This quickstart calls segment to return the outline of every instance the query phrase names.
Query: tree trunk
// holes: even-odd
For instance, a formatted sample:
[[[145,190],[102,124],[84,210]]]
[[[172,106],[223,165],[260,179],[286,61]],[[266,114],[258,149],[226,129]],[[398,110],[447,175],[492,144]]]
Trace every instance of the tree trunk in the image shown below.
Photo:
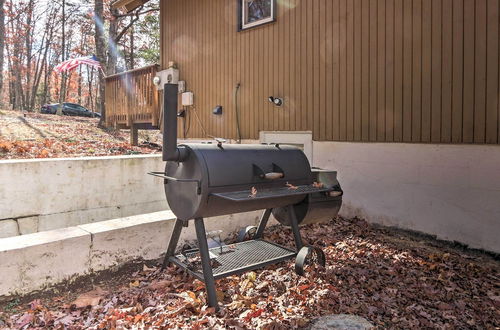
[[[81,104],[82,104],[82,78],[83,80],[82,73],[82,68],[80,65],[78,76],[78,87],[77,91],[78,95],[78,103]]]
[[[61,62],[65,61],[66,57],[65,51],[66,45],[66,35],[65,31],[66,19],[65,9],[66,1],[62,0],[62,43],[61,48],[62,46]],[[56,113],[58,115],[63,115],[63,104],[65,99],[66,89],[66,73],[63,72],[62,75],[60,92],[59,97],[59,106]]]
[[[23,47],[22,42],[12,42],[14,43],[9,43],[7,48],[9,64],[9,72],[10,88],[12,109],[17,109],[21,110],[23,107],[24,94],[23,87],[23,78],[21,74],[23,70],[22,64],[24,59],[24,55],[22,49]],[[15,19],[10,19],[10,29],[12,34],[20,34],[25,27],[22,21],[22,17],[18,15]]]
[[[136,67],[134,67],[135,57],[134,50],[135,46],[134,41],[134,29],[133,25],[130,29],[130,60],[129,69],[132,70]],[[131,22],[133,19],[134,18],[131,18]]]
[[[43,55],[39,56],[36,62],[34,77],[34,83],[33,83],[31,99],[30,104],[30,108],[34,109],[39,88],[42,76],[45,71],[45,77],[47,74],[47,59],[50,48],[52,41],[54,26],[51,24],[46,23],[44,32],[41,43],[43,51]],[[46,87],[44,87],[44,93],[42,101],[40,105],[44,105],[46,97]],[[52,12],[49,17],[53,17]],[[44,78],[46,83],[48,81]]]
[[[43,91],[41,101],[41,105],[45,105],[46,104],[48,99],[49,99],[48,94],[49,90],[49,86],[48,86],[50,81],[49,79],[50,75],[48,67],[49,67],[48,62],[45,62],[44,65],[45,67],[44,72],[44,80]]]
[[[104,37],[103,14],[103,0],[95,0],[94,16],[95,24],[95,39],[96,55],[104,70],[105,66],[105,46]],[[102,116],[99,123],[100,127],[104,125],[105,115],[105,81],[103,72],[99,69],[99,88],[98,105],[98,109]]]
[[[26,18],[26,36],[25,40],[26,58],[26,86],[25,97],[23,101],[23,110],[29,111],[33,111],[34,109],[30,107],[31,101],[32,73],[32,66],[33,38],[33,34],[35,22],[33,22],[34,18],[33,16],[34,6],[34,0],[30,0],[28,4],[28,10]]]
[[[12,62],[10,46],[9,48],[8,44],[6,48],[7,54],[7,64],[9,75],[8,83],[9,87],[8,89],[9,91],[9,103],[13,109],[14,106],[15,99],[14,86],[14,79],[12,79],[12,70],[13,66]]]
[[[117,70],[116,70],[118,59],[118,44],[116,41],[118,34],[118,28],[119,20],[115,17],[119,14],[117,9],[111,9],[111,13],[115,18],[109,22],[109,29],[108,31],[110,44],[108,48],[107,74],[110,75],[115,74]]]
[[[88,108],[89,106],[94,113],[95,111],[95,106],[93,98],[93,94],[94,68],[91,68],[90,73],[87,70],[88,83],[89,89],[89,93]]]
[[[0,106],[2,105],[3,101],[3,73],[4,59],[5,37],[5,16],[3,8],[4,6],[4,0],[0,0]]]

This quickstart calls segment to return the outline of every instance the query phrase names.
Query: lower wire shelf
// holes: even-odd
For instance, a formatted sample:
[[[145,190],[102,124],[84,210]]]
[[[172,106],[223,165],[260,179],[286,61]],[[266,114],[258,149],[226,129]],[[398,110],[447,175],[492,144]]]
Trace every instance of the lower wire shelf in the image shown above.
[[[271,242],[260,239],[256,239],[209,249],[210,253],[213,257],[211,261],[214,278],[217,279],[263,267],[264,266],[281,262],[296,257],[297,253],[292,250]],[[198,250],[192,250],[183,254],[170,257],[169,261],[188,271],[193,276],[202,281],[204,281],[202,268]]]

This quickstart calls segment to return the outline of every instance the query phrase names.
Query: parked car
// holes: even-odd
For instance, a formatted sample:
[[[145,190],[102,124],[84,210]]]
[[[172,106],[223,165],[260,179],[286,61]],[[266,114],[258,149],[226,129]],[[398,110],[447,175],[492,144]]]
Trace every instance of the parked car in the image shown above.
[[[63,115],[72,116],[76,116],[96,118],[100,118],[102,114],[93,112],[86,108],[80,105],[72,103],[63,103],[63,107],[62,111]],[[60,104],[47,104],[42,106],[41,113],[46,114],[56,114]]]

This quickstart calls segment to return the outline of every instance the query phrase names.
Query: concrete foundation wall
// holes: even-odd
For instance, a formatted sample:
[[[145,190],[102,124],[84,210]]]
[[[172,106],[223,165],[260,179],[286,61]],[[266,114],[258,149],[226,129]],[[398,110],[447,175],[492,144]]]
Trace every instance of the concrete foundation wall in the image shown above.
[[[414,230],[434,235],[441,239],[464,243],[473,248],[478,248],[500,253],[500,146],[462,145],[443,145],[387,143],[313,142],[313,166],[338,170],[339,179],[344,191],[343,204],[341,214],[351,217],[356,216],[362,217],[372,222]]]
[[[140,155],[136,156],[101,157],[65,159],[0,160],[0,238],[49,230],[105,220],[164,210],[168,209],[163,189],[163,180],[146,174],[150,171],[160,171],[165,167],[160,155]]]

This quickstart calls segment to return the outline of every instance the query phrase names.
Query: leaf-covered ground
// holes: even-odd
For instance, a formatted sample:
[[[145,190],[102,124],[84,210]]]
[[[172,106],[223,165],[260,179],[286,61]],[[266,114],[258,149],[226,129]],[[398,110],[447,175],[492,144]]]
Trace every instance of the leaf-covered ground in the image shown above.
[[[74,329],[91,328],[109,329],[120,328],[247,328],[276,329],[305,327],[314,318],[325,314],[340,313],[361,315],[379,328],[493,329],[500,327],[500,266],[498,260],[485,254],[451,246],[426,238],[372,226],[361,220],[336,219],[327,224],[309,226],[301,229],[306,242],[322,247],[327,256],[327,269],[310,268],[305,278],[294,274],[292,262],[283,263],[254,272],[219,280],[217,286],[221,307],[219,313],[205,306],[206,298],[203,283],[193,279],[174,266],[163,272],[157,267],[144,266],[141,270],[98,283],[91,291],[67,292],[59,296],[35,299],[29,304],[16,305],[15,301],[3,305],[0,314],[0,326],[16,328],[49,327]],[[267,230],[265,237],[290,247],[292,236],[290,230],[275,225]]]
[[[121,130],[102,129],[97,126],[100,119],[51,115],[1,110],[0,115],[0,159],[39,158],[53,158],[97,156],[140,154],[146,154],[158,152],[159,148],[160,135],[159,131],[141,131],[140,146],[134,147],[129,144],[129,130]]]

